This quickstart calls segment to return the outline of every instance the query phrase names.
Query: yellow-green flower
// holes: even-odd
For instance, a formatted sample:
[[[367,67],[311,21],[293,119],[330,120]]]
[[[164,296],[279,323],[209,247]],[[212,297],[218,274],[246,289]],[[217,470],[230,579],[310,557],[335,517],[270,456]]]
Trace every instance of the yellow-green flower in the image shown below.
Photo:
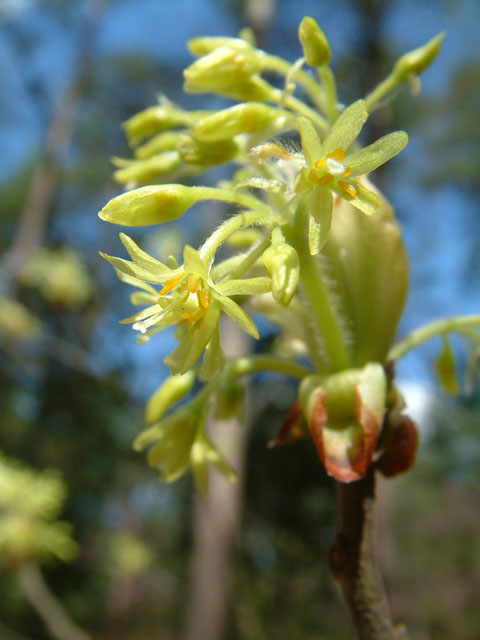
[[[312,253],[317,253],[326,241],[330,227],[333,207],[333,193],[341,197],[366,214],[371,215],[379,208],[381,201],[377,194],[362,183],[357,178],[371,172],[399,153],[408,144],[408,135],[402,131],[390,133],[364,148],[356,149],[352,147],[368,117],[368,112],[364,100],[359,100],[345,109],[333,125],[322,142],[313,123],[306,118],[299,118],[298,123],[307,167],[303,169],[297,182],[297,189],[301,192],[308,191],[308,204],[311,216],[310,233],[310,248]]]
[[[198,251],[187,245],[184,249],[184,261],[182,267],[170,268],[143,251],[125,234],[119,235],[133,261],[129,261],[102,254],[116,269],[121,279],[141,290],[132,295],[132,303],[149,306],[121,322],[130,324],[146,338],[165,327],[180,324],[183,328],[183,336],[175,350],[165,360],[173,374],[184,373],[194,366],[209,345],[209,359],[219,361],[217,356],[220,346],[218,335],[218,326],[221,313],[225,313],[244,330],[255,338],[259,337],[258,331],[252,320],[240,306],[232,300],[231,296],[265,293],[271,289],[271,278],[263,277],[225,280],[217,283],[213,281],[209,265],[203,260]],[[154,288],[154,284],[163,286],[159,289]]]

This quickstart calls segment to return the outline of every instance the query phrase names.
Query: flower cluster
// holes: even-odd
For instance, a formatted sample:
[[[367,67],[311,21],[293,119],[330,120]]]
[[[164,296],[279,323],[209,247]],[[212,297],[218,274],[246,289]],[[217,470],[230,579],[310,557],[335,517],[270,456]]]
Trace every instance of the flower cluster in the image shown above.
[[[388,476],[405,469],[412,463],[416,442],[413,425],[402,413],[392,377],[386,373],[396,330],[405,302],[408,283],[408,264],[401,234],[387,201],[370,182],[370,173],[402,151],[409,139],[404,131],[395,131],[363,147],[359,138],[367,119],[403,84],[411,82],[432,62],[441,47],[442,34],[399,59],[389,76],[370,94],[345,107],[339,104],[328,39],[313,18],[305,17],[298,30],[303,56],[294,64],[257,48],[248,30],[236,38],[199,37],[188,43],[196,59],[184,72],[186,92],[211,92],[238,102],[220,110],[187,111],[165,99],[129,119],[124,126],[135,158],[115,159],[117,180],[130,189],[110,201],[98,215],[106,221],[127,226],[147,226],[177,219],[200,201],[213,200],[235,205],[236,211],[226,218],[198,249],[185,245],[181,266],[171,255],[164,263],[144,252],[128,235],[120,236],[131,260],[106,256],[122,280],[136,288],[131,302],[144,308],[122,322],[131,323],[143,342],[156,332],[175,324],[178,345],[165,360],[173,376],[158,390],[147,407],[147,422],[154,424],[136,439],[136,448],[150,446],[149,459],[167,482],[178,478],[190,465],[202,490],[207,490],[207,463],[213,463],[232,478],[233,473],[209,439],[205,427],[208,411],[224,397],[234,398],[238,376],[260,370],[275,370],[306,380],[299,386],[299,400],[275,442],[288,441],[310,433],[327,471],[341,481],[350,482],[363,477],[374,460]],[[256,339],[260,335],[245,305],[279,327],[275,355],[252,355],[229,362],[222,353],[219,321],[225,314]],[[182,185],[181,178],[190,178],[223,163],[233,163],[235,171],[215,187]],[[403,464],[392,463],[397,449],[405,452]],[[207,382],[191,400],[196,380]]]

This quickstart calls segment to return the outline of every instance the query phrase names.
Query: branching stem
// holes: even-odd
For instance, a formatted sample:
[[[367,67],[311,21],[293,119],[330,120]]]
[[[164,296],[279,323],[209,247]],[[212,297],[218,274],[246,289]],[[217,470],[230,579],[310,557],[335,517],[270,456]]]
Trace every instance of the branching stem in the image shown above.
[[[480,313],[475,315],[455,316],[440,319],[427,324],[413,331],[395,345],[390,351],[388,357],[389,359],[398,360],[407,354],[407,353],[421,344],[435,337],[451,332],[457,332],[461,333],[464,330],[475,328],[480,326]]]

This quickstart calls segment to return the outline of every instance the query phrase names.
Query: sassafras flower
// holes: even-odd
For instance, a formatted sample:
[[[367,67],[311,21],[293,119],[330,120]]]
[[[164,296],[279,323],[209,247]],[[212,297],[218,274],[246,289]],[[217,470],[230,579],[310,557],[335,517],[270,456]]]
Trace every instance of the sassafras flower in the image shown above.
[[[310,248],[312,253],[317,253],[326,241],[330,227],[333,207],[333,194],[342,197],[364,213],[370,215],[374,213],[380,205],[380,200],[377,194],[366,187],[358,178],[376,169],[401,151],[408,142],[408,135],[402,131],[390,133],[364,148],[360,149],[352,147],[368,117],[368,112],[364,100],[358,100],[343,111],[322,142],[313,123],[306,118],[299,118],[298,125],[307,166],[302,170],[297,183],[297,191],[308,191],[308,204],[311,216],[310,221]]]
[[[249,295],[265,293],[271,290],[271,278],[263,277],[225,280],[217,283],[212,278],[210,269],[197,250],[187,245],[184,249],[184,261],[182,266],[175,269],[170,268],[143,251],[125,233],[119,236],[133,261],[124,260],[102,254],[114,267],[122,280],[140,289],[131,296],[133,304],[148,305],[144,309],[125,319],[122,323],[132,323],[134,329],[142,334],[143,341],[161,329],[174,325],[181,325],[183,335],[175,350],[164,359],[173,374],[184,373],[193,367],[208,347],[208,363],[220,363],[219,320],[222,312],[226,313],[244,330],[255,338],[259,337],[256,326],[246,312],[230,297],[236,295]],[[204,367],[210,369],[205,377],[210,377],[214,372],[213,367],[204,362]],[[154,284],[162,286],[156,290]]]

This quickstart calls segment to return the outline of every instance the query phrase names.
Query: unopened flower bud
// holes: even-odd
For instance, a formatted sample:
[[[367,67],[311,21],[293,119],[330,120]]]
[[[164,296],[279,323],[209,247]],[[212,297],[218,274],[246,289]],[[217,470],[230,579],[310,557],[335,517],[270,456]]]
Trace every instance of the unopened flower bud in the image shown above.
[[[200,36],[192,39],[188,41],[187,46],[190,52],[197,57],[204,56],[221,47],[228,47],[235,50],[242,50],[251,49],[250,43],[241,38]]]
[[[167,129],[188,123],[190,117],[187,113],[168,104],[161,104],[159,105],[150,107],[136,114],[127,120],[124,125],[129,142],[135,146],[143,139]]]
[[[184,71],[185,83],[184,87],[186,91],[195,92],[213,91],[222,92],[232,89],[250,79],[260,68],[260,62],[252,48],[241,50],[227,46],[221,46],[210,53],[198,59]]]
[[[318,24],[315,19],[309,16],[305,16],[302,20],[300,24],[298,33],[299,39],[302,45],[305,59],[308,65],[316,67],[328,64],[331,58],[331,53],[329,43],[323,31]]]
[[[145,143],[135,149],[134,155],[138,159],[144,159],[149,158],[162,152],[176,149],[178,136],[178,132],[174,131],[165,131],[155,135]]]
[[[200,141],[188,134],[184,134],[179,137],[177,147],[182,161],[187,163],[203,165],[218,165],[227,162],[237,155],[239,148],[234,141],[230,139],[219,142],[212,143]]]
[[[406,82],[412,74],[417,75],[421,74],[433,61],[439,53],[445,33],[446,32],[442,32],[430,40],[424,45],[403,55],[399,58],[394,66],[393,75],[397,80],[397,82]]]
[[[276,302],[283,306],[288,306],[296,291],[298,284],[300,273],[300,267],[298,254],[294,248],[286,243],[279,229],[275,229],[272,239],[272,245],[263,252],[263,261],[266,269],[272,280],[272,294]]]
[[[126,160],[119,158],[113,158],[114,164],[120,168],[114,172],[114,179],[120,183],[150,184],[156,181],[162,175],[172,172],[179,165],[180,159],[177,151],[165,151],[154,156],[143,160]]]
[[[160,223],[178,218],[198,199],[195,188],[177,184],[167,184],[155,186],[145,186],[122,194],[110,200],[98,215],[104,221],[127,226],[141,226]]]
[[[246,102],[217,112],[204,118],[197,123],[194,129],[195,136],[200,140],[213,142],[213,141],[230,139],[236,135],[243,133],[257,132],[271,125],[282,113],[276,108],[259,102]]]
[[[161,386],[150,398],[146,406],[145,413],[145,419],[148,424],[156,421],[163,417],[163,416],[171,406],[184,397],[191,389],[195,380],[195,374],[191,371],[181,375],[169,376]]]

